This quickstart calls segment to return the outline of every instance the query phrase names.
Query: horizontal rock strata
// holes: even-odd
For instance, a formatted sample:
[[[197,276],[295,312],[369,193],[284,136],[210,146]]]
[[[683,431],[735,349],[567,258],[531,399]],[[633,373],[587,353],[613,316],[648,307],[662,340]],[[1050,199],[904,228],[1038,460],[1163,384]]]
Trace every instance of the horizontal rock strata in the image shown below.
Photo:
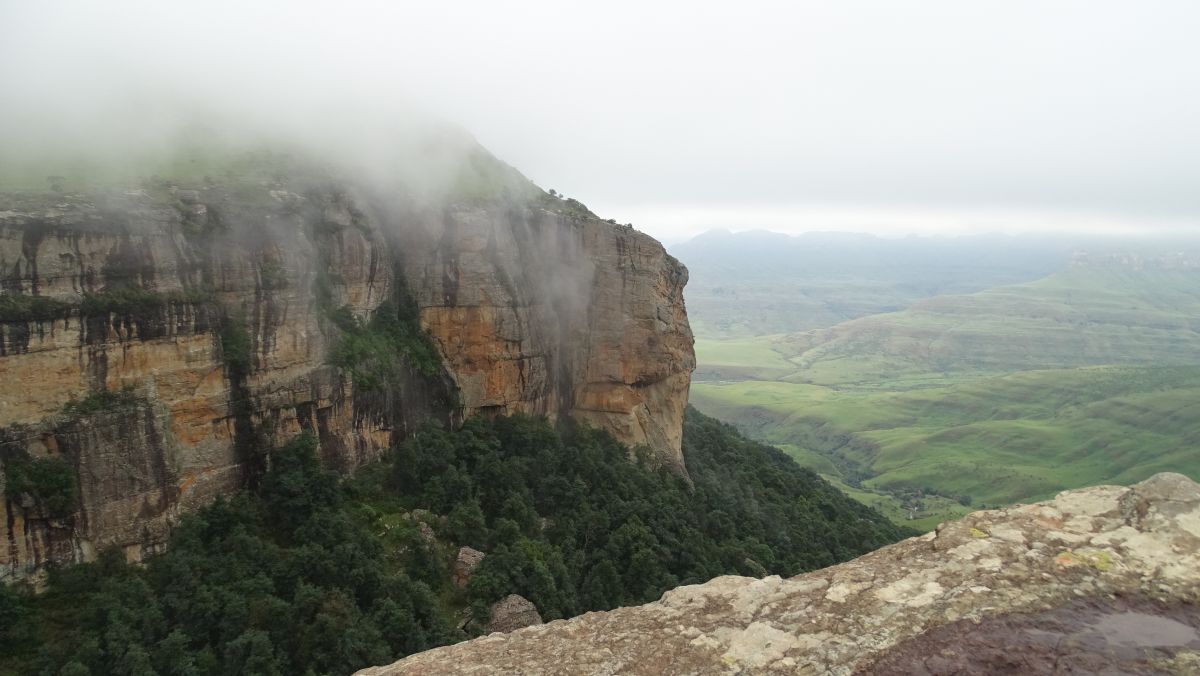
[[[581,208],[541,193],[505,166],[522,189],[514,197],[448,200],[437,208],[311,178],[204,181],[192,186],[157,182],[125,193],[0,195],[0,454],[0,580],[27,577],[52,564],[90,559],[102,547],[121,546],[131,560],[161,544],[179,514],[247,484],[264,465],[263,451],[307,431],[319,436],[324,463],[346,472],[378,457],[393,443],[426,422],[454,424],[469,416],[529,413],[606,428],[629,446],[647,445],[663,464],[682,472],[682,418],[695,357],[681,293],[688,273],[657,241],[628,227],[605,222]],[[329,361],[348,319],[366,322],[386,302],[411,309],[436,350],[435,364],[390,371],[387,383],[369,389]],[[78,475],[79,505],[72,515],[48,515],[26,496],[6,494],[3,464],[37,458],[59,458]],[[104,397],[125,392],[138,402],[133,410],[113,411]]]

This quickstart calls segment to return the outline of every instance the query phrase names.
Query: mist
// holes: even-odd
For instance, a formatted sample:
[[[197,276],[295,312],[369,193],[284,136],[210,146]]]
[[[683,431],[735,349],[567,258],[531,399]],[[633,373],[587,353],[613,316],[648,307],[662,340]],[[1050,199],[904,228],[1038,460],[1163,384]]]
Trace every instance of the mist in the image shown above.
[[[227,2],[181,3],[119,2],[0,3],[1,179],[11,182],[85,166],[83,173],[124,176],[169,163],[181,148],[236,149],[286,145],[374,176],[435,186],[454,173],[460,151],[421,154],[432,136],[441,148],[469,149],[475,139],[540,185],[579,198],[599,214],[676,242],[707,228],[860,231],[886,235],[1009,232],[1195,233],[1200,215],[1200,127],[1200,48],[1192,38],[1200,10],[1188,2],[910,3],[859,0],[839,3],[613,3],[584,7],[552,3]]]

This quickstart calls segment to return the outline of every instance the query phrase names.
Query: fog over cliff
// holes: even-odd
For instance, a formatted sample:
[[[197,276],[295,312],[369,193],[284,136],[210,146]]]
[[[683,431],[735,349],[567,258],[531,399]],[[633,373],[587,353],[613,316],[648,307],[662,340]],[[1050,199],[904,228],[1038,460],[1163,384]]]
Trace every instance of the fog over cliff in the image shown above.
[[[1199,110],[1200,51],[1191,35],[1200,13],[1191,2],[1169,1],[1151,5],[1111,2],[968,4],[937,0],[915,6],[875,0],[835,3],[609,3],[585,7],[535,0],[512,3],[388,3],[369,0],[157,3],[146,0],[67,1],[0,4],[0,138],[6,151],[0,178],[10,182],[50,169],[65,174],[84,155],[91,173],[116,167],[135,172],[173,152],[182,140],[206,146],[303,139],[310,149],[366,167],[438,183],[439,172],[412,150],[439,118],[467,131],[539,184],[583,199],[598,212],[670,240],[713,227],[870,231],[876,233],[1010,231],[1190,232],[1197,229],[1200,132],[1192,122]]]

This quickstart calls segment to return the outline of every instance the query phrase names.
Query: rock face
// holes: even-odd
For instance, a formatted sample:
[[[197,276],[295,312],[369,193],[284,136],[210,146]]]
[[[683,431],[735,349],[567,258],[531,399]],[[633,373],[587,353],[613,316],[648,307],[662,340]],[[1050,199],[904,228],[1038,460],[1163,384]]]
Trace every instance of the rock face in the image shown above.
[[[472,575],[485,558],[486,554],[467,546],[463,546],[458,551],[452,573],[454,584],[461,588],[466,588]]]
[[[488,628],[488,632],[509,632],[526,627],[542,624],[542,619],[533,603],[519,595],[511,594],[492,605],[490,610]]]
[[[941,526],[936,532],[895,544],[841,565],[789,579],[721,577],[704,584],[677,588],[655,603],[583,616],[420,653],[390,666],[364,670],[362,676],[421,674],[892,674],[1196,673],[1200,658],[1200,485],[1178,474],[1161,474],[1130,488],[1106,486],[1066,492],[1049,502],[975,514]]]
[[[261,451],[307,430],[319,436],[324,463],[345,472],[379,456],[392,442],[429,421],[453,425],[470,416],[524,412],[604,427],[631,446],[645,444],[667,465],[683,471],[679,442],[694,356],[681,292],[688,274],[654,239],[539,192],[517,175],[526,192],[519,197],[446,199],[435,208],[321,179],[205,180],[189,186],[158,183],[125,193],[0,195],[0,467],[26,459],[59,458],[75,472],[79,488],[76,512],[51,518],[25,495],[8,495],[0,472],[0,581],[30,575],[50,563],[86,560],[99,548],[120,545],[131,559],[161,543],[178,514],[253,481],[268,461]],[[354,317],[365,323],[386,300],[389,308],[411,307],[438,352],[432,369],[409,362],[382,387],[366,387],[328,358]],[[116,394],[126,403],[116,409],[97,396]]]

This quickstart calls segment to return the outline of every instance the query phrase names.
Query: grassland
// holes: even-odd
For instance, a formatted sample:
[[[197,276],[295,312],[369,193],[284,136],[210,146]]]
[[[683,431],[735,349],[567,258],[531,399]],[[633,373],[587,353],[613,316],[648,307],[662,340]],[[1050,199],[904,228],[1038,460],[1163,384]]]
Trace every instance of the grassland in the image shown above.
[[[801,371],[795,377],[819,384],[897,387],[898,382],[915,376],[1012,373],[1020,370],[1114,364],[1200,364],[1200,272],[1194,269],[1132,270],[1117,266],[1076,267],[1032,283],[1001,287],[966,296],[943,296],[920,302],[903,311],[861,318],[827,329],[791,335],[772,343],[774,350],[789,358]]]
[[[691,400],[701,411],[733,423],[755,437],[780,446],[800,462],[844,486],[851,495],[910,525],[925,528],[974,508],[1041,499],[1064,489],[1098,483],[1133,483],[1161,470],[1200,476],[1200,275],[1196,270],[1138,270],[1098,267],[1073,269],[1037,282],[921,302],[907,310],[855,320],[827,330],[729,341],[700,340],[697,346],[700,364]]]

